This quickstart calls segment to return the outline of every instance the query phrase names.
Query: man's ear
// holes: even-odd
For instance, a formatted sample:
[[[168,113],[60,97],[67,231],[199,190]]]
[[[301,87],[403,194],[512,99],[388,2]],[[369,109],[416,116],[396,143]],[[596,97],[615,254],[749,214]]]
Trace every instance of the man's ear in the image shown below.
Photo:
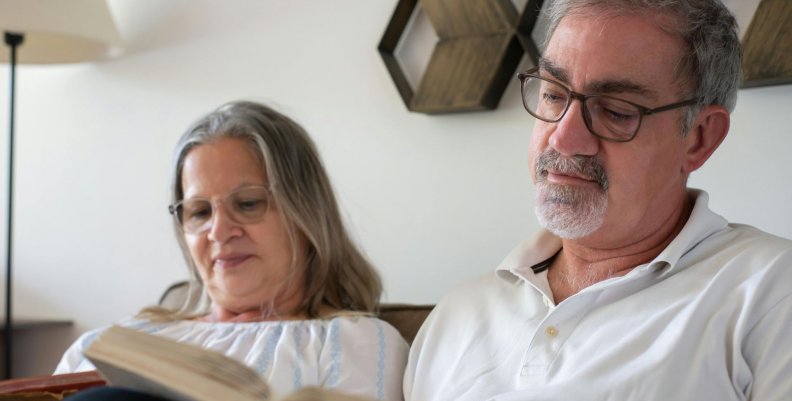
[[[722,106],[713,105],[703,107],[696,118],[685,139],[686,145],[685,162],[683,165],[683,173],[689,174],[702,166],[722,142],[725,138],[728,132],[730,124],[730,115],[727,109]]]

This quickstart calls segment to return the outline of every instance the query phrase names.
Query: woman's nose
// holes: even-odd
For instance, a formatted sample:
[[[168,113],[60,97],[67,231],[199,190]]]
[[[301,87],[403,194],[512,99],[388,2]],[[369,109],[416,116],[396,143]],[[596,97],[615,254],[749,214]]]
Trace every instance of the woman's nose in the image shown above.
[[[214,242],[224,243],[236,236],[241,235],[241,223],[240,225],[219,201],[214,207],[211,225],[208,232],[209,239]]]

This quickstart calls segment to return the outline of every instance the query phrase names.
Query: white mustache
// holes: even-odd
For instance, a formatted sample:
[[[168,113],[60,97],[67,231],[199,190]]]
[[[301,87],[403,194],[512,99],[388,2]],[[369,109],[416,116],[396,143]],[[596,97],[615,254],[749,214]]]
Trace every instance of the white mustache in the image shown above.
[[[540,155],[535,164],[535,171],[537,179],[544,180],[547,176],[550,169],[561,173],[579,175],[585,177],[590,180],[597,182],[603,191],[608,189],[609,183],[606,172],[599,160],[596,156],[588,156],[576,155],[570,158],[564,157],[559,153],[551,148]]]

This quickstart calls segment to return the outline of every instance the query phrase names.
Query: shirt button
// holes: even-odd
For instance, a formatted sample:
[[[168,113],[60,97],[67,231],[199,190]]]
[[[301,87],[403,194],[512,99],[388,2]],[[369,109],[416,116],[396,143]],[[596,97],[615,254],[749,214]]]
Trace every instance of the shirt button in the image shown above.
[[[546,335],[549,337],[556,337],[558,334],[558,329],[554,326],[548,326],[545,331]]]
[[[547,299],[546,295],[544,298],[543,296],[543,301],[545,306],[548,307],[550,306],[550,301],[548,297]]]

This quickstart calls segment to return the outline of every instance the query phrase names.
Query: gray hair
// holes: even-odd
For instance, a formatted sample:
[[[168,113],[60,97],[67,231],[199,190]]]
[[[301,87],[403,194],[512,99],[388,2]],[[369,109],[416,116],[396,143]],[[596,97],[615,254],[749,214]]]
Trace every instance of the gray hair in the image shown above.
[[[564,16],[587,11],[593,11],[598,14],[617,15],[635,13],[664,13],[674,17],[674,21],[668,26],[661,27],[669,32],[680,35],[688,47],[679,63],[678,76],[693,87],[692,97],[699,101],[696,105],[689,108],[683,122],[683,133],[688,131],[702,106],[707,105],[721,105],[731,112],[736,106],[737,92],[742,76],[742,55],[736,21],[731,12],[718,0],[551,0],[546,16],[548,20],[548,32],[546,39],[547,43]]]
[[[195,147],[227,137],[245,139],[261,162],[261,167],[266,175],[274,201],[284,220],[294,253],[301,248],[295,245],[300,241],[307,243],[306,266],[293,266],[294,269],[303,269],[303,301],[294,312],[304,312],[311,318],[319,317],[320,307],[325,306],[344,311],[373,312],[383,289],[378,274],[353,243],[345,230],[331,185],[314,144],[302,127],[286,116],[264,105],[248,101],[236,101],[224,105],[194,123],[183,135],[176,146],[172,176],[172,204],[184,198],[181,177],[185,158]],[[179,319],[206,313],[210,301],[188,249],[181,229],[174,218],[175,231],[190,271],[190,282],[187,299],[178,311],[167,311],[157,307],[145,309],[141,314],[148,318]],[[291,261],[299,260],[295,253]]]

